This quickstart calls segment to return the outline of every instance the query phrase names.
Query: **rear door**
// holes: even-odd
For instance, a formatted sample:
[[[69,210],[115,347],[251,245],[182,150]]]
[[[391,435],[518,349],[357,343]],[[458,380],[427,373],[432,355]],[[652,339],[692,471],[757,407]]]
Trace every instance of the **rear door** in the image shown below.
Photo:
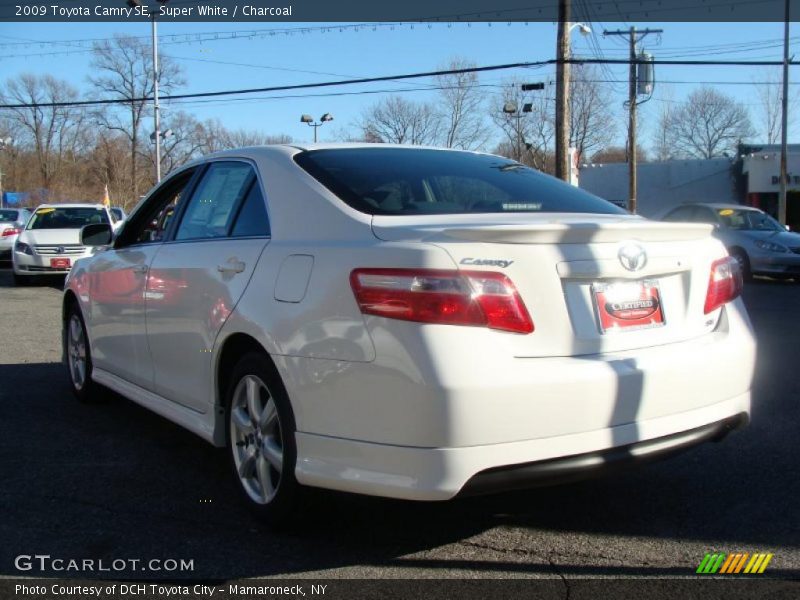
[[[212,162],[202,175],[189,201],[183,206],[171,239],[162,246],[151,265],[146,293],[147,301],[146,319],[148,340],[153,358],[155,390],[161,396],[201,412],[207,411],[211,387],[211,351],[218,333],[239,300],[269,239],[269,224],[263,190],[254,166],[248,161],[225,160]]]

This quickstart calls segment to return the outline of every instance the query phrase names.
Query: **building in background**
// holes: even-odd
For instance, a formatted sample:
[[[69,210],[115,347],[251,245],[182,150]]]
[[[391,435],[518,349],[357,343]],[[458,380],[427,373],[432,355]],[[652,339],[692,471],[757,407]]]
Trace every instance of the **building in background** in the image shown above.
[[[637,171],[638,179],[638,213],[656,219],[672,208],[684,203],[704,202],[709,203],[737,203],[757,207],[777,218],[780,175],[780,145],[741,144],[736,158],[694,159],[639,163]],[[624,163],[582,164],[580,170],[580,187],[625,208],[628,200],[628,165]],[[793,231],[800,230],[800,144],[790,144],[788,148],[787,165],[789,180],[787,199],[787,223]]]
[[[684,203],[703,202],[740,203],[733,160],[729,158],[719,158],[706,160],[674,160],[659,162],[640,162],[637,169],[638,183],[638,213],[647,217],[656,218],[670,209]],[[583,164],[580,170],[580,187],[626,209],[629,194],[628,163],[611,163],[607,164]]]
[[[740,145],[739,150],[740,175],[743,181],[745,196],[742,201],[747,204],[761,209],[776,217],[778,213],[778,200],[780,184],[780,164],[781,146],[776,145]],[[787,197],[787,223],[794,232],[800,230],[800,144],[792,144],[787,146],[787,172],[788,176]]]

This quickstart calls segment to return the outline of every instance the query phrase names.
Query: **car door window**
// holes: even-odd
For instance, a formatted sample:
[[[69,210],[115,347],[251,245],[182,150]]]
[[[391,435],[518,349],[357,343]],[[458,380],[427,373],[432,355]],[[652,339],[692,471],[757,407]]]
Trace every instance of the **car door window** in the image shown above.
[[[236,218],[231,235],[233,237],[270,236],[270,225],[264,198],[258,180],[252,182],[252,184],[240,210]]]
[[[226,238],[233,222],[238,205],[248,191],[255,176],[252,167],[246,162],[215,162],[210,165],[194,191],[182,216],[175,235],[175,240]]]
[[[125,225],[115,244],[117,249],[128,245],[163,241],[172,218],[179,202],[189,187],[195,169],[188,169],[168,179],[148,200],[147,204],[137,211]]]

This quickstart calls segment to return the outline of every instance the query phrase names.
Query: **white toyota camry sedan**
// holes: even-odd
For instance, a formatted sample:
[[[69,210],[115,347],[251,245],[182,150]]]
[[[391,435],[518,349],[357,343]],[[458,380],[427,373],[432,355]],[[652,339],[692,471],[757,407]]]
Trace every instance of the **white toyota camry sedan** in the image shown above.
[[[103,385],[181,425],[229,453],[232,471],[245,499],[262,517],[274,522],[287,517],[304,485],[413,500],[447,500],[453,496],[561,481],[623,464],[663,457],[707,440],[719,440],[748,421],[756,342],[741,298],[741,274],[708,225],[654,222],[625,213],[604,200],[505,158],[472,152],[368,144],[258,147],[218,153],[178,169],[141,201],[114,237],[108,224],[87,225],[80,240],[97,251],[76,263],[67,278],[63,302],[64,348],[71,384],[79,400],[92,401]]]

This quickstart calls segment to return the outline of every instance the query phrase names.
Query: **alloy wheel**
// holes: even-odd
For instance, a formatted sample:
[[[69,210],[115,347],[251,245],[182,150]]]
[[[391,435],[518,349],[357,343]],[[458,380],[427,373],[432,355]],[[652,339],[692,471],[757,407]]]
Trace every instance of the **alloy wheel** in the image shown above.
[[[276,403],[264,382],[257,376],[249,374],[241,378],[234,391],[231,406],[230,425],[231,445],[235,466],[242,486],[252,500],[259,504],[269,504],[277,493],[280,485],[284,459],[284,450],[281,426]]]
[[[79,391],[83,389],[86,379],[86,338],[83,326],[79,317],[77,314],[73,314],[70,319],[68,331],[67,348],[67,356],[71,378],[75,389]]]

